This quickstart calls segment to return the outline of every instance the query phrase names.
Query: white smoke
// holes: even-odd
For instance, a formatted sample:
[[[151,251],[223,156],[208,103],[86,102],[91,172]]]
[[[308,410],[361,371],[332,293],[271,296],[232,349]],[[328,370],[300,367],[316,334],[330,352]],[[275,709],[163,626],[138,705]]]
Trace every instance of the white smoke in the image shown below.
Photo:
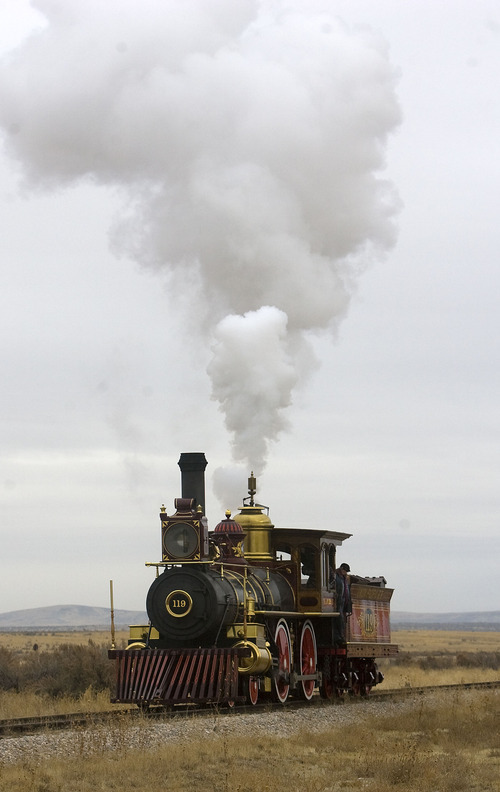
[[[288,421],[283,410],[291,404],[292,391],[313,364],[309,348],[305,346],[306,354],[300,354],[304,349],[304,342],[301,337],[288,331],[286,314],[275,307],[265,306],[256,311],[247,312],[243,315],[229,315],[219,322],[214,331],[213,358],[208,369],[218,400],[225,415],[226,425],[233,437],[233,455],[236,461],[255,460],[257,463],[266,458],[268,441],[276,440],[280,432],[288,427]]]
[[[305,334],[335,327],[345,314],[359,272],[393,243],[397,199],[391,185],[382,178],[387,137],[399,121],[393,74],[384,44],[368,30],[349,30],[333,15],[331,2],[270,0],[38,0],[33,4],[47,17],[47,26],[4,59],[0,71],[0,121],[6,131],[7,149],[21,161],[28,184],[50,188],[89,179],[121,188],[128,197],[126,215],[115,228],[114,245],[149,268],[168,269],[175,289],[196,283],[197,315],[211,339],[213,359],[207,371],[233,440],[234,457],[261,472],[270,444],[287,426],[286,412],[296,387],[314,366]]]

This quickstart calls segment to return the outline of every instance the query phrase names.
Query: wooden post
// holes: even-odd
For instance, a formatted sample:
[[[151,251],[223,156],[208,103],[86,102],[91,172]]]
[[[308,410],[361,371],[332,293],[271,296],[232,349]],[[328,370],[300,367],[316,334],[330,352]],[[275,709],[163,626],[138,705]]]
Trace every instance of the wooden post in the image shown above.
[[[116,644],[115,643],[115,634],[114,613],[114,609],[113,586],[113,582],[114,581],[110,580],[110,598],[111,614],[110,612],[111,620],[111,649],[115,649]]]

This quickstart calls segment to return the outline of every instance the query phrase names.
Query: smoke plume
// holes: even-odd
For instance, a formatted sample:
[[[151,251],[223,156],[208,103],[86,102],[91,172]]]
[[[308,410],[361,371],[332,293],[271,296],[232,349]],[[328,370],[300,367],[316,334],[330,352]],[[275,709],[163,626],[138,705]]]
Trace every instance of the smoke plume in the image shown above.
[[[124,217],[115,227],[114,246],[147,267],[169,272],[172,289],[194,288],[200,325],[209,336],[213,357],[207,372],[232,439],[234,458],[261,472],[270,445],[287,426],[286,414],[295,388],[316,365],[306,337],[312,332],[333,331],[345,314],[359,273],[393,243],[397,199],[391,185],[382,176],[387,138],[399,121],[394,74],[383,42],[367,29],[348,30],[331,11],[332,3],[308,0],[43,0],[33,2],[48,24],[6,57],[0,67],[1,117],[7,148],[22,164],[27,184],[48,189],[89,179],[100,184],[118,186],[126,197]]]

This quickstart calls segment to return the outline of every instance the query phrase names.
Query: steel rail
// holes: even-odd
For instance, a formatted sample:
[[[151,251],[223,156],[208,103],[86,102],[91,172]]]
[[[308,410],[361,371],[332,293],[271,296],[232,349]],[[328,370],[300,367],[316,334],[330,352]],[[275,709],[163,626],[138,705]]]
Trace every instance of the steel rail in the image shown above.
[[[153,707],[145,713],[137,707],[116,709],[99,712],[62,714],[0,720],[0,738],[14,738],[15,736],[31,734],[42,731],[56,731],[65,729],[80,728],[116,721],[121,717],[150,719],[159,718],[168,719],[173,717],[213,715],[215,710],[220,714],[227,712],[233,715],[242,714],[268,712],[273,708],[284,709],[299,709],[303,707],[341,705],[347,700],[360,703],[379,700],[383,698],[394,698],[453,690],[495,689],[500,688],[500,680],[485,682],[452,684],[384,689],[374,691],[365,696],[341,696],[326,700],[321,698],[318,692],[310,702],[292,698],[284,704],[271,703],[268,699],[254,706],[246,705],[235,707],[220,707],[216,704],[199,706],[193,705],[176,705],[170,708]]]

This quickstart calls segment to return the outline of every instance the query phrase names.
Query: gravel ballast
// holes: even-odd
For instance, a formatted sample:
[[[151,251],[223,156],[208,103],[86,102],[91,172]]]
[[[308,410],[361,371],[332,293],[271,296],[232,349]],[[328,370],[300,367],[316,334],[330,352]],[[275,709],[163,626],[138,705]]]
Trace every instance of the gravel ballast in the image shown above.
[[[420,698],[412,696],[403,700],[363,701],[348,701],[343,704],[328,704],[297,709],[275,709],[263,712],[246,712],[226,711],[200,717],[193,714],[183,715],[160,721],[151,720],[133,724],[117,714],[117,726],[107,724],[66,731],[52,732],[27,736],[3,738],[0,742],[0,763],[39,762],[48,758],[70,759],[110,751],[149,750],[171,742],[191,743],[205,739],[218,739],[223,735],[248,739],[249,734],[284,738],[305,731],[312,733],[337,728],[342,729],[349,724],[373,717],[384,718],[415,707]]]

